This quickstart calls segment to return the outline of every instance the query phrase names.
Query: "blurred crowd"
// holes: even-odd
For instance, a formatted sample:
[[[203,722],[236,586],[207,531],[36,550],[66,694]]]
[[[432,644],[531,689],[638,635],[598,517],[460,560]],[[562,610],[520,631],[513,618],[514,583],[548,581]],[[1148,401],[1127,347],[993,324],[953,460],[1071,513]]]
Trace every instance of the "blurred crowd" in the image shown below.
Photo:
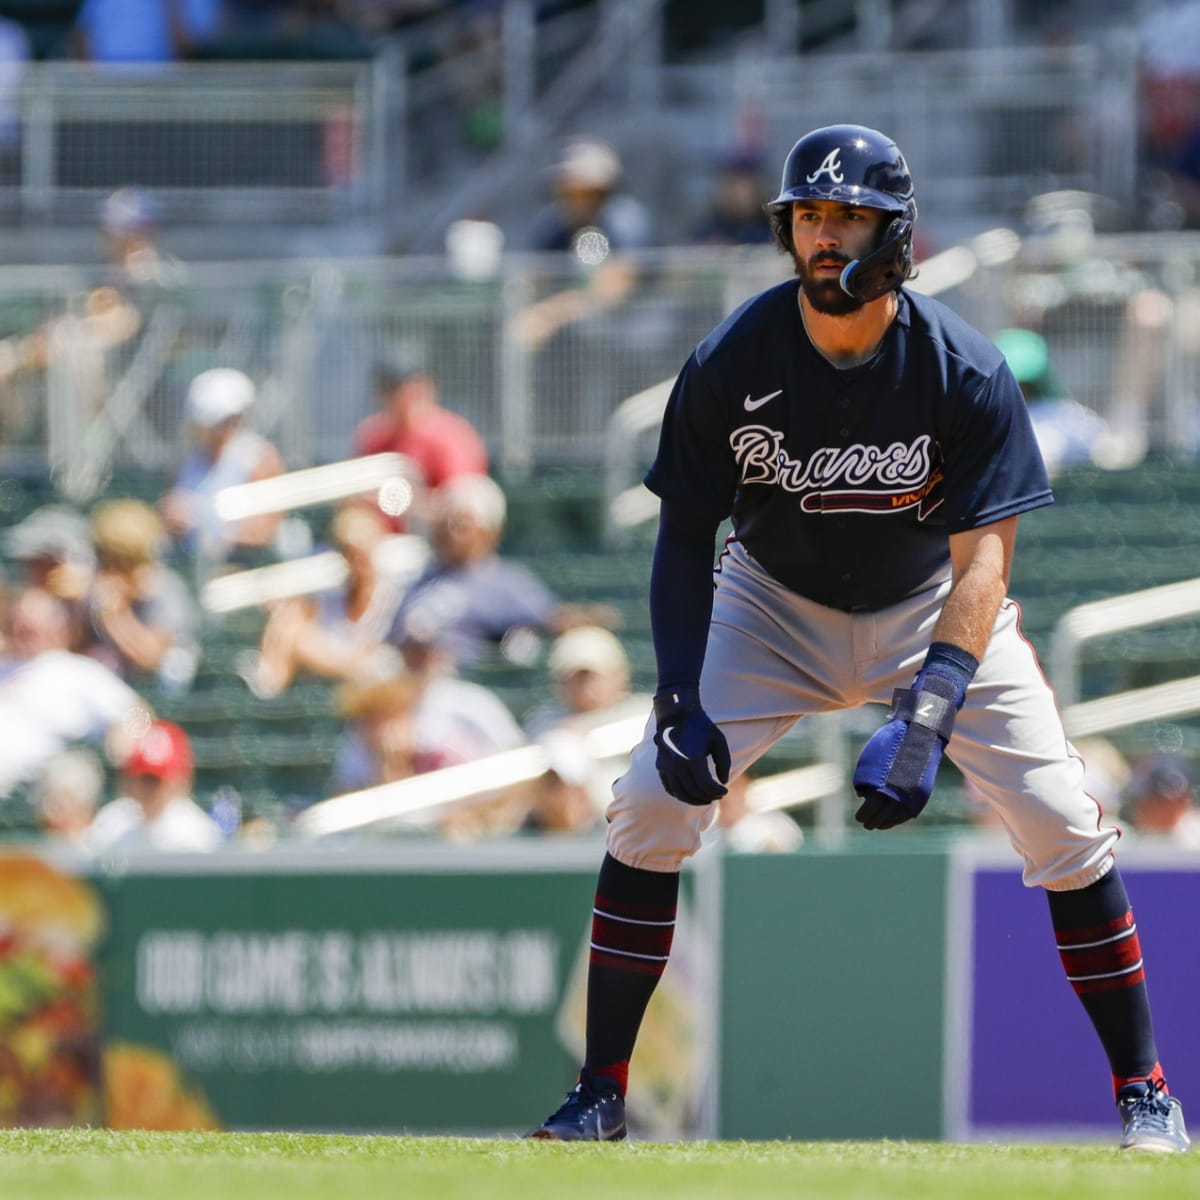
[[[304,805],[482,762],[472,785],[435,804],[418,804],[392,827],[461,840],[517,834],[600,833],[611,787],[650,708],[650,696],[636,692],[619,609],[565,592],[542,563],[517,560],[503,550],[509,502],[477,429],[442,404],[437,380],[419,344],[402,343],[381,352],[373,377],[376,410],[347,433],[345,465],[386,461],[388,474],[367,487],[346,485],[311,518],[315,538],[298,554],[280,534],[307,497],[271,487],[298,484],[277,445],[253,427],[259,387],[235,366],[197,372],[186,391],[186,440],[157,497],[110,494],[88,505],[48,502],[0,533],[0,810],[22,803],[41,832],[89,855],[144,850],[204,852],[232,842],[260,846],[287,836],[304,807],[264,815],[244,810],[235,787],[196,789],[205,749],[173,711],[196,687],[235,686],[260,705],[284,704],[292,689],[320,684],[340,733],[322,778],[314,779]],[[1111,745],[1094,738],[1080,747],[1104,815],[1144,834],[1195,846],[1200,835],[1192,766],[1183,755],[1124,758]],[[778,812],[755,811],[753,780],[744,780],[724,802],[715,834],[740,850],[789,849],[803,838],[796,821]],[[1026,329],[997,338],[1024,385],[1051,374],[1043,342]],[[235,611],[255,613],[256,642],[230,660],[205,656],[228,645],[221,624]],[[527,749],[539,753],[518,783],[494,787],[489,773],[507,752]],[[528,704],[516,712],[490,684],[496,665],[521,679]],[[228,502],[237,495],[264,498],[238,509]]]
[[[322,59],[370,56],[377,37],[406,29],[432,17],[465,16],[497,6],[477,0],[81,0],[74,4],[24,5],[10,20],[22,33],[27,58],[72,58],[103,63],[156,63],[208,59]]]
[[[285,831],[246,815],[229,795],[194,797],[198,760],[188,726],[159,712],[216,673],[264,705],[279,701],[299,682],[327,684],[342,733],[326,778],[312,781],[307,800],[368,788],[535,744],[547,766],[519,788],[409,822],[461,837],[507,832],[595,831],[623,756],[589,749],[589,734],[613,720],[644,719],[650,700],[630,693],[632,674],[613,607],[558,592],[554,581],[502,553],[508,497],[491,473],[486,441],[468,419],[445,404],[426,346],[410,339],[391,341],[378,352],[369,372],[374,411],[343,432],[344,459],[369,463],[389,455],[391,475],[366,491],[339,495],[310,522],[288,510],[296,499],[230,508],[229,499],[288,476],[287,456],[258,419],[265,381],[219,358],[187,379],[181,412],[147,410],[173,464],[156,495],[126,495],[82,461],[73,488],[1,532],[0,661],[0,806],[33,802],[42,827],[93,853],[125,848],[206,849],[251,830],[260,839]],[[0,433],[10,445],[22,441],[21,386],[46,377],[69,352],[86,411],[103,410],[139,362],[187,269],[162,246],[161,208],[151,192],[131,185],[111,194],[101,208],[99,229],[108,266],[76,312],[53,315],[0,341]],[[534,346],[593,314],[621,307],[636,277],[620,253],[647,243],[645,208],[621,190],[621,164],[611,146],[577,138],[564,146],[538,226],[540,249],[577,254],[581,236],[605,248],[576,286],[540,298],[518,320],[514,336]],[[261,637],[229,663],[205,660],[225,612],[205,607],[206,588],[241,580],[251,590],[236,604],[261,616]],[[530,714],[516,713],[475,674],[497,660],[524,674],[539,700]]]
[[[294,496],[238,508],[229,501],[288,475],[286,455],[256,418],[265,385],[244,362],[207,365],[189,378],[179,422],[159,417],[175,465],[156,496],[131,496],[97,479],[98,502],[47,504],[4,532],[0,554],[8,568],[0,614],[0,779],[0,799],[22,797],[44,829],[93,854],[120,848],[209,849],[235,838],[265,842],[288,832],[287,819],[244,812],[229,788],[195,794],[205,758],[185,720],[170,719],[171,701],[216,671],[262,704],[280,703],[296,685],[319,681],[328,687],[341,732],[325,778],[312,781],[309,803],[536,746],[545,767],[517,786],[488,790],[485,778],[466,801],[421,808],[401,822],[408,829],[464,838],[528,832],[598,832],[623,753],[597,749],[596,729],[646,717],[650,698],[634,693],[617,610],[576,595],[502,551],[508,503],[479,430],[444,401],[427,345],[397,338],[376,352],[369,376],[374,411],[343,431],[343,456],[356,462],[394,455],[394,475],[369,491],[339,496],[314,524],[296,517]],[[588,329],[633,307],[644,270],[635,252],[655,240],[650,210],[627,189],[620,156],[603,140],[580,135],[562,144],[547,179],[546,205],[533,221],[530,247],[577,266],[515,313],[509,336],[531,355],[568,338],[575,354],[589,345]],[[69,343],[96,408],[114,393],[112,363],[136,363],[138,344],[187,268],[162,247],[159,209],[152,194],[131,186],[109,196],[100,215],[108,272],[79,309],[0,341],[0,415],[8,384],[52,370],[57,348]],[[1077,403],[1059,381],[1041,311],[1028,304],[1029,325],[999,331],[995,337],[1024,390],[1051,470],[1086,462],[1128,466],[1148,450],[1135,436],[1154,400],[1157,377],[1137,377],[1162,294],[1145,285],[1128,296],[1126,358],[1115,375],[1138,397],[1126,424]],[[761,158],[732,151],[719,160],[711,211],[690,235],[697,243],[745,246],[765,238]],[[228,611],[203,599],[236,578],[246,589],[233,607],[261,614],[261,636],[230,663],[205,662],[206,636]],[[791,817],[755,811],[740,791],[726,802],[718,834],[745,848],[786,848],[800,832]],[[489,686],[488,665],[497,661],[520,673],[540,701],[517,713]],[[627,354],[637,342],[637,311],[625,325]]]
[[[630,670],[612,608],[561,596],[528,566],[499,553],[506,517],[506,493],[490,475],[484,442],[466,420],[441,407],[434,379],[416,347],[403,346],[381,358],[375,378],[379,409],[350,434],[349,456],[394,455],[397,474],[362,494],[343,495],[331,508],[324,537],[312,554],[289,558],[277,553],[281,510],[230,516],[220,503],[230,488],[272,481],[286,472],[280,450],[251,426],[256,384],[236,367],[215,367],[196,374],[187,391],[188,445],[157,500],[117,496],[84,508],[64,503],[44,504],[3,533],[7,570],[0,621],[0,797],[23,791],[35,797],[43,827],[97,852],[110,847],[211,848],[232,832],[198,807],[192,797],[194,757],[188,731],[154,711],[190,689],[204,663],[204,631],[217,619],[201,607],[203,584],[274,573],[275,585],[250,597],[263,616],[260,645],[233,665],[248,693],[269,703],[302,679],[328,682],[345,727],[335,761],[319,795],[371,787],[544,740],[548,766],[544,778],[467,819],[461,811],[446,815],[446,832],[592,829],[600,818],[603,787],[585,743],[593,722],[629,703]],[[462,675],[494,655],[531,674],[545,657],[545,704],[525,728],[496,693]],[[314,582],[307,565],[333,555],[339,570]]]
[[[75,462],[70,493],[104,499],[46,504],[3,533],[4,588],[0,608],[0,798],[27,797],[45,830],[93,853],[134,846],[203,850],[249,834],[261,840],[286,832],[196,790],[206,757],[187,721],[170,719],[170,702],[216,671],[266,706],[316,680],[329,688],[340,725],[338,746],[311,800],[358,791],[534,746],[546,768],[520,786],[407,817],[407,826],[459,837],[535,831],[598,831],[621,755],[597,751],[596,730],[647,714],[649,698],[636,692],[618,613],[503,552],[508,502],[480,431],[445,398],[427,344],[394,338],[370,351],[372,413],[339,433],[346,460],[396,455],[395,476],[368,492],[339,496],[315,522],[297,518],[288,501],[230,504],[290,472],[278,421],[258,420],[268,382],[249,353],[220,355],[187,373],[182,411],[146,408],[144,433],[161,438],[172,466],[156,496],[132,496]],[[450,226],[445,247],[452,273],[465,281],[488,278],[502,249],[535,252],[558,265],[530,279],[503,332],[527,362],[535,414],[554,414],[567,362],[578,408],[609,412],[619,365],[645,361],[647,379],[662,376],[662,311],[641,301],[671,281],[640,252],[668,243],[702,247],[766,247],[774,170],[761,132],[748,127],[728,144],[714,143],[702,167],[709,190],[697,216],[680,222],[643,195],[614,144],[585,131],[546,144],[543,203],[523,229],[499,230],[483,212]],[[1084,464],[1127,468],[1150,453],[1181,448],[1162,417],[1169,374],[1200,373],[1200,290],[1186,280],[1100,259],[1095,238],[1134,219],[1087,193],[1056,191],[1032,200],[1021,232],[1042,265],[1013,278],[997,340],[1024,391],[1051,472]],[[387,35],[422,26],[434,30],[422,53],[442,64],[487,62],[501,34],[499,4],[466,0],[84,0],[58,42],[29,23],[0,17],[0,62],[64,56],[99,63],[372,55]],[[150,190],[128,185],[110,195],[100,211],[103,276],[70,311],[7,324],[0,346],[0,446],[36,444],[46,379],[68,355],[80,412],[100,412],[141,369],[188,269],[163,246],[161,204]],[[1200,3],[1179,3],[1143,28],[1145,201],[1133,224],[1163,229],[1196,226]],[[464,66],[454,90],[454,130],[481,153],[497,145],[498,76]],[[204,602],[235,578],[244,589],[235,607],[261,616],[261,635],[231,663],[206,662],[206,636],[228,611]],[[1115,330],[1105,393],[1084,403],[1064,381],[1080,373],[1064,331],[1104,323]],[[724,804],[723,834],[748,846],[784,846],[798,827],[765,819],[740,793]],[[539,703],[516,713],[487,682],[496,661],[522,673]],[[1114,799],[1132,824],[1167,834],[1162,803]],[[1185,779],[1191,781],[1182,760],[1153,778]],[[538,17],[583,5],[537,5]]]
[[[487,445],[467,420],[442,405],[436,380],[419,345],[399,344],[381,354],[373,377],[377,409],[348,433],[346,464],[329,464],[327,478],[364,463],[386,462],[389,473],[367,487],[347,483],[312,522],[318,535],[303,553],[289,552],[280,533],[304,495],[269,491],[275,484],[298,486],[280,450],[252,424],[259,388],[236,367],[210,367],[196,374],[186,390],[185,441],[175,470],[154,498],[111,494],[91,504],[48,502],[2,532],[3,589],[0,593],[0,807],[11,817],[21,803],[42,832],[90,856],[148,850],[200,852],[233,842],[261,846],[287,834],[303,807],[266,815],[245,811],[235,787],[196,789],[204,764],[185,716],[170,715],[194,690],[236,687],[268,709],[298,686],[321,685],[341,733],[324,778],[314,780],[304,805],[482,761],[484,773],[455,801],[416,807],[400,825],[406,830],[462,839],[514,834],[599,833],[611,788],[650,709],[650,696],[636,693],[618,608],[561,592],[557,581],[503,552],[507,494],[489,469]],[[786,849],[800,841],[800,828],[786,816],[755,814],[741,791],[730,799],[719,831],[745,849]],[[222,624],[234,610],[257,614],[258,642],[226,660]],[[520,748],[538,753],[514,785],[492,787],[487,763]],[[517,713],[486,681],[497,663],[522,679],[532,703]],[[266,497],[239,510],[228,502],[235,496]]]

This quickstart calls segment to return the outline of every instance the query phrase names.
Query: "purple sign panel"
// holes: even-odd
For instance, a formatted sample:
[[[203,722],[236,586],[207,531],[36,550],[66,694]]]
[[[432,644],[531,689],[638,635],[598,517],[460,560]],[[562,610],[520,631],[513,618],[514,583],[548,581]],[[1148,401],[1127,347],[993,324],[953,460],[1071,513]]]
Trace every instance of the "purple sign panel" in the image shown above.
[[[1113,1137],[1118,1130],[1107,1060],[1081,1004],[1066,980],[1055,949],[1046,900],[1039,889],[1025,889],[1017,869],[978,865],[973,876],[973,928],[969,1018],[969,1077],[966,1088],[968,1137]],[[1145,962],[1160,1057],[1172,1090],[1187,1104],[1200,1105],[1200,866],[1141,865],[1124,855],[1121,869],[1134,907]]]

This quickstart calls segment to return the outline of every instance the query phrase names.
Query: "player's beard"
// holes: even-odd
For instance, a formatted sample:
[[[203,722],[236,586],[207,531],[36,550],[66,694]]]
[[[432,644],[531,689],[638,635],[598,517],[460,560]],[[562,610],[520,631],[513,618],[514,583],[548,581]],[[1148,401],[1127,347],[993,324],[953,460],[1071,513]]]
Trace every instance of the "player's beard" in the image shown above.
[[[841,256],[825,253],[815,255],[807,262],[793,250],[795,271],[800,280],[804,294],[813,310],[828,316],[846,316],[863,307],[863,303],[848,294],[842,289],[839,276],[835,278],[820,277],[815,274],[815,263],[837,261],[842,269],[852,260]]]

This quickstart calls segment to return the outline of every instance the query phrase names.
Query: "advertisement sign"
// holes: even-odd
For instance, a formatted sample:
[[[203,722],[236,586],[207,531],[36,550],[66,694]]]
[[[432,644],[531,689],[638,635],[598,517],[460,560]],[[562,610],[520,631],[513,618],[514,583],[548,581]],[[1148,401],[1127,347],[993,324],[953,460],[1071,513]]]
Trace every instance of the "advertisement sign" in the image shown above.
[[[1107,1059],[1081,1003],[1066,980],[1055,947],[1046,898],[1039,889],[1026,889],[1021,883],[1019,865],[984,862],[974,863],[970,877],[970,941],[956,961],[963,977],[969,1029],[962,1111],[950,1134],[968,1140],[1035,1138],[1093,1138],[1112,1140],[1118,1129]],[[1121,847],[1120,866],[1132,902],[1145,961],[1158,1049],[1168,1077],[1186,1100],[1200,1077],[1200,1032],[1195,1019],[1195,997],[1200,991],[1200,876],[1193,854],[1150,851],[1144,846]]]
[[[470,1133],[520,1132],[541,1119],[573,1084],[582,1051],[582,983],[596,874],[603,847],[590,843],[570,847],[432,848],[423,853],[278,855],[248,864],[194,859],[185,871],[160,858],[102,879],[112,931],[103,960],[105,1032],[115,1042],[155,1049],[200,1093],[224,1127]],[[689,1024],[692,996],[673,979],[665,982],[648,1024],[668,1028],[661,1039],[669,1055],[686,1064],[697,1049]],[[693,1084],[695,1071],[655,1095],[631,1096],[631,1107],[644,1128],[680,1135],[695,1116],[696,1101],[677,1092]],[[676,976],[694,959],[685,939]]]
[[[63,864],[12,851],[0,855],[0,1126],[92,1124],[149,1129],[274,1129],[476,1134],[521,1134],[555,1108],[582,1061],[592,899],[603,846],[595,840],[547,839],[462,847],[414,843],[327,847]],[[883,1137],[1018,1140],[1117,1136],[1108,1065],[1085,1011],[1062,974],[1044,894],[1021,885],[1019,865],[1006,844],[909,840],[900,850],[810,848],[780,856],[701,853],[685,872],[673,954],[645,1018],[630,1072],[630,1125],[635,1135],[812,1138]],[[1185,1101],[1200,1073],[1200,1036],[1190,1006],[1200,987],[1200,870],[1187,852],[1152,852],[1143,845],[1122,848],[1121,863],[1137,916],[1162,1062]],[[854,1089],[852,1109],[828,1104],[822,1080]]]
[[[33,856],[10,851],[0,855],[0,1126],[56,1126],[95,1123],[101,1110],[101,1029],[94,952],[106,926],[102,900],[86,882],[75,879]]]

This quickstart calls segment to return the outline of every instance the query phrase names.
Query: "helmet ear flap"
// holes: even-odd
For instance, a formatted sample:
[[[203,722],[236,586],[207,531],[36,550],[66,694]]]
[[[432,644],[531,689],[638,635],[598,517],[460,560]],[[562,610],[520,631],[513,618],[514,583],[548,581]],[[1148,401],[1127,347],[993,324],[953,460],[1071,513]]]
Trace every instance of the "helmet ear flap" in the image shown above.
[[[841,274],[840,283],[844,292],[862,303],[868,303],[900,287],[911,274],[913,269],[912,252],[913,222],[906,216],[900,216],[891,221],[885,230],[879,246],[869,254],[848,264]]]

